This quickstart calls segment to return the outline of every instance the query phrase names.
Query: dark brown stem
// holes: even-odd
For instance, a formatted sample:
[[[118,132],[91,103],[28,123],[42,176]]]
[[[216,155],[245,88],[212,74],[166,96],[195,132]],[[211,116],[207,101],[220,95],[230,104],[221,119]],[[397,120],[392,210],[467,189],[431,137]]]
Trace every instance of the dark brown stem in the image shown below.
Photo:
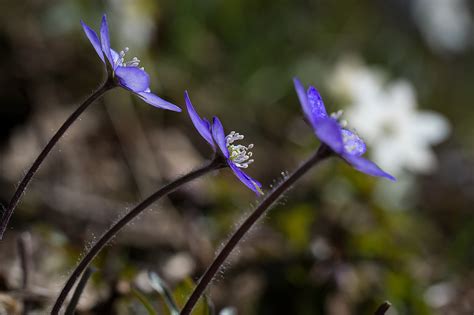
[[[106,92],[114,87],[110,80],[108,80],[83,102],[66,120],[49,141],[40,153],[26,174],[21,181],[12,198],[8,206],[3,212],[0,224],[0,241],[2,239],[13,213],[28,185],[39,168],[50,152],[68,129],[89,106],[91,104]]]
[[[323,144],[313,156],[312,156],[275,188],[272,192],[268,194],[233,234],[211,264],[199,281],[196,287],[184,306],[180,314],[183,315],[188,315],[192,310],[199,299],[204,293],[207,287],[221,267],[229,255],[242,239],[245,235],[273,203],[285,192],[301,177],[309,170],[318,163],[331,155],[330,149]]]
[[[391,306],[391,303],[387,301],[386,301],[378,307],[374,314],[375,315],[385,315],[385,314]]]
[[[74,315],[75,310],[77,306],[81,296],[89,279],[93,272],[95,272],[95,269],[93,268],[88,267],[83,274],[79,282],[67,307],[65,313],[65,315]]]
[[[102,237],[92,246],[79,263],[70,276],[55,303],[52,310],[51,314],[58,314],[69,292],[81,274],[90,264],[93,260],[111,239],[115,237],[118,232],[127,224],[153,203],[162,197],[170,193],[181,186],[214,170],[216,170],[227,166],[227,165],[221,156],[216,156],[210,163],[181,177],[174,181],[164,186],[139,204],[131,210],[123,217],[104,233]]]

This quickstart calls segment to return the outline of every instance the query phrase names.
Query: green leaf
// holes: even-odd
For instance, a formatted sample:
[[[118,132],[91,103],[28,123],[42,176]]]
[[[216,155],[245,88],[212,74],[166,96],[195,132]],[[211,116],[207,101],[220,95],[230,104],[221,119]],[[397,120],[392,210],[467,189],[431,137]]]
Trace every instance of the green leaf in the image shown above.
[[[148,277],[150,284],[155,291],[157,291],[164,300],[171,314],[172,315],[179,315],[179,309],[173,297],[173,293],[171,291],[168,287],[164,280],[155,273],[150,271],[148,273]]]
[[[185,303],[195,288],[195,284],[191,278],[186,278],[178,285],[174,291],[174,296],[179,306],[183,307]],[[212,308],[205,297],[201,298],[194,308],[192,314],[193,315],[212,315]]]
[[[158,315],[158,314],[155,310],[152,305],[146,297],[146,296],[137,290],[133,288],[132,287],[131,291],[134,296],[138,299],[145,308],[147,311],[149,315]]]

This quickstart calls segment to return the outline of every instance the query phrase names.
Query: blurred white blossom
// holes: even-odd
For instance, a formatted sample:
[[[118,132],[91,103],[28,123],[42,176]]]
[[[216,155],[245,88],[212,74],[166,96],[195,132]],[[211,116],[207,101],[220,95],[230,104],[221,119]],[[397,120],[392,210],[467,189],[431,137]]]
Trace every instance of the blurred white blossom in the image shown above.
[[[407,81],[402,79],[390,82],[386,82],[382,71],[364,66],[363,64],[354,60],[347,60],[342,62],[337,66],[331,81],[331,86],[335,92],[347,99],[350,104],[346,110],[345,117],[349,122],[349,126],[355,129],[370,146],[370,156],[380,166],[392,174],[399,175],[405,170],[416,172],[426,173],[434,169],[436,165],[436,158],[431,146],[441,142],[448,136],[450,129],[449,123],[443,116],[432,111],[421,111],[417,109],[416,94],[413,86]]]
[[[120,35],[120,40],[127,43],[136,50],[144,50],[148,45],[155,29],[155,22],[154,20],[157,10],[155,1],[143,0],[109,0],[114,15],[121,22],[116,25]]]
[[[431,286],[425,291],[424,295],[424,299],[427,304],[435,308],[439,308],[444,306],[451,302],[456,296],[456,292],[455,287],[452,283],[446,282],[435,284]]]
[[[226,307],[220,311],[219,315],[237,315],[237,309],[233,307]]]
[[[468,47],[471,43],[471,35],[473,23],[466,0],[417,0],[412,2],[414,15],[422,34],[428,43],[435,51],[453,53],[462,51]]]

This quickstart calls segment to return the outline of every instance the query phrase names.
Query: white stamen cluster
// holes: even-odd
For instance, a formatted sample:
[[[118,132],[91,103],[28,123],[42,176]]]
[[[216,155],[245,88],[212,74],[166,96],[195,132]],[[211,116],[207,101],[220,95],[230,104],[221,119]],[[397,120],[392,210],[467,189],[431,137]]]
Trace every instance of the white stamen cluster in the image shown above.
[[[347,152],[352,153],[358,149],[357,143],[358,139],[357,135],[354,133],[348,134],[350,133],[343,133],[342,135],[343,139],[344,147]]]
[[[124,49],[119,52],[119,57],[117,61],[117,64],[122,66],[129,67],[138,67],[140,63],[140,61],[137,57],[133,57],[131,60],[127,61],[125,61],[125,56],[129,49],[130,48],[126,47]],[[142,66],[140,69],[144,70],[144,68]]]
[[[226,137],[226,145],[230,155],[230,159],[234,162],[235,165],[241,168],[248,168],[249,164],[253,163],[254,161],[253,159],[249,159],[254,155],[250,151],[254,145],[250,143],[248,146],[240,145],[234,145],[233,143],[240,140],[244,139],[244,135],[239,134],[233,131],[228,135]]]
[[[361,141],[355,130],[351,129],[351,130],[347,129],[347,121],[342,119],[341,118],[343,114],[343,110],[339,110],[330,115],[333,119],[337,121],[343,130],[342,131],[342,138],[344,146],[345,151],[352,154],[362,154],[363,150],[360,145]]]
[[[347,126],[347,122],[346,120],[342,120],[340,119],[344,113],[343,110],[338,110],[338,111],[333,113],[330,115],[331,117],[332,118],[339,122],[339,123],[343,128]]]

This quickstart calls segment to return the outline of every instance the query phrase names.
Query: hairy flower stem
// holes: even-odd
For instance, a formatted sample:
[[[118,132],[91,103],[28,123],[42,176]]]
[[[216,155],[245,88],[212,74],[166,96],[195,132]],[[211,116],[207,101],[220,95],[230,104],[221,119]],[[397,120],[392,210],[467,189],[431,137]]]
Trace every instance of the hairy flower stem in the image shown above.
[[[391,303],[389,301],[385,301],[384,303],[379,306],[374,314],[375,315],[385,315],[385,314],[391,306]]]
[[[74,292],[69,304],[68,305],[65,312],[65,315],[74,315],[77,306],[79,302],[81,296],[89,279],[91,276],[95,271],[95,269],[90,267],[86,269],[86,270],[83,274]]]
[[[187,174],[164,186],[154,193],[131,210],[110,228],[103,235],[88,251],[71,274],[55,303],[52,310],[51,314],[57,315],[68,294],[83,271],[90,265],[93,260],[106,245],[110,240],[114,238],[119,231],[132,220],[153,203],[162,197],[172,192],[181,186],[212,171],[227,167],[226,161],[219,155],[215,155],[217,156],[208,164]]]
[[[0,240],[2,240],[10,219],[13,213],[28,185],[35,174],[52,149],[68,129],[91,104],[109,90],[115,87],[111,80],[106,80],[103,85],[90,95],[67,119],[48,142],[36,159],[26,174],[21,181],[10,202],[3,212],[0,224]]]
[[[297,181],[301,177],[314,166],[332,154],[332,152],[326,145],[322,145],[313,156],[312,156],[305,162],[263,199],[259,205],[255,209],[232,235],[203,275],[181,311],[180,315],[189,315],[193,308],[225,261],[230,254],[246,234],[271,205]]]

